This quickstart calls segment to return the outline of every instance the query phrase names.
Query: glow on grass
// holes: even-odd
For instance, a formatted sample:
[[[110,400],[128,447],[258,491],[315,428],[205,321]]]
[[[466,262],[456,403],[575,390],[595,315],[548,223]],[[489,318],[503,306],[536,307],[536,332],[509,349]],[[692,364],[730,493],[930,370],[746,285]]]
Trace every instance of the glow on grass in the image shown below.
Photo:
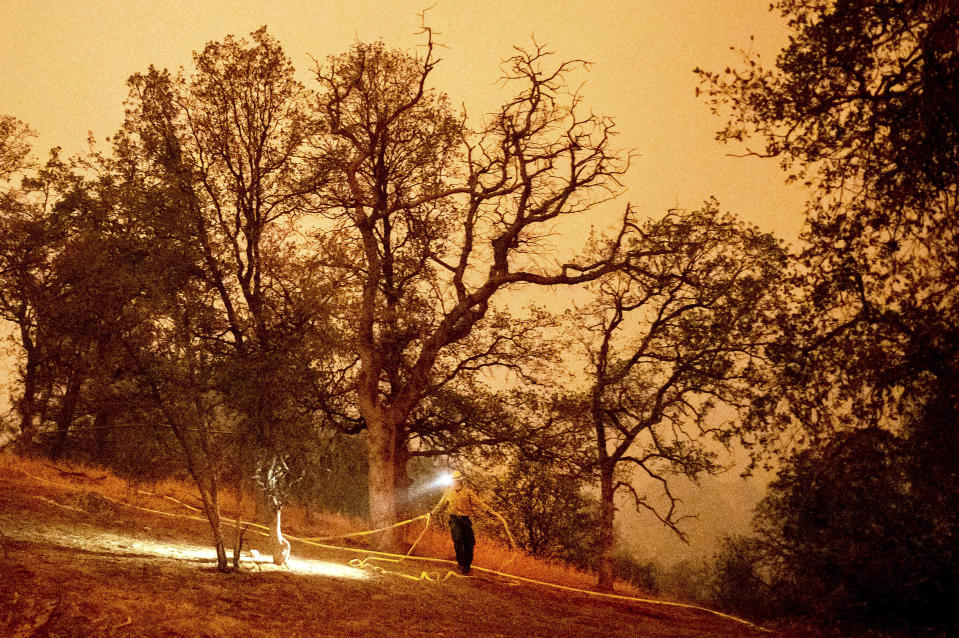
[[[169,558],[204,561],[217,561],[216,553],[214,548],[188,544],[178,544],[160,543],[149,541],[134,541],[130,550],[140,553]]]
[[[368,573],[360,569],[332,562],[310,559],[290,558],[287,563],[291,570],[298,573],[327,576],[337,578],[366,579],[369,577]]]
[[[109,532],[88,533],[82,534],[64,528],[56,530],[55,536],[63,546],[81,548],[85,550],[150,557],[207,562],[215,562],[217,558],[214,548],[197,544],[164,542],[147,540]],[[311,559],[291,558],[287,565],[292,572],[338,578],[365,579],[370,576],[363,570],[332,562]],[[255,556],[243,556],[240,561],[247,566],[254,562],[262,569],[285,569],[276,567],[269,558],[264,558],[257,552]],[[34,535],[23,530],[16,531],[8,530],[8,537],[32,541]]]
[[[140,541],[133,541],[131,549],[138,552],[179,559],[210,561],[216,561],[215,549],[194,545],[178,545],[164,544]],[[291,558],[286,562],[289,569],[297,573],[320,575],[337,578],[364,579],[368,578],[368,574],[362,570],[332,562],[310,559]],[[260,558],[259,551],[256,557],[243,556],[241,562],[245,564],[255,563],[261,567],[275,568],[271,560]]]
[[[106,551],[114,553],[123,553],[186,560],[209,561],[216,561],[216,553],[214,548],[195,544],[162,542],[132,538],[128,536],[115,534],[107,532],[96,533],[83,538],[60,538],[65,544],[83,547],[84,549]]]

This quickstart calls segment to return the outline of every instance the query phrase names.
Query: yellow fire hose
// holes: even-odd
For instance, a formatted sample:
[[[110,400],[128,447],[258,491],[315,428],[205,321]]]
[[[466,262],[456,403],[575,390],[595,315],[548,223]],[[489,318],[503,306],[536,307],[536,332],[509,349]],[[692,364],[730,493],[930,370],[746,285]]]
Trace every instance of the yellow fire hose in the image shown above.
[[[508,559],[499,567],[497,571],[503,571],[508,566],[512,564],[516,557],[519,548],[513,536],[505,518],[493,509],[488,510],[500,520],[508,537],[512,551]]]
[[[449,569],[442,577],[439,572],[421,571],[419,577],[370,565],[370,561],[398,563],[408,560],[452,564],[453,561],[428,557],[413,556],[412,552],[429,527],[431,515],[427,513],[386,527],[341,535],[322,537],[304,538],[283,534],[287,539],[323,549],[367,554],[363,559],[350,559],[349,564],[357,569],[368,568],[379,574],[389,574],[416,581],[443,582],[452,576],[459,576]],[[599,592],[532,579],[499,571],[515,559],[517,546],[504,517],[495,511],[490,510],[503,524],[512,547],[512,556],[498,571],[473,565],[473,570],[501,577],[509,581],[521,582],[608,599],[689,609],[704,612],[751,627],[756,630],[769,633],[771,631],[747,620],[697,605]],[[321,542],[334,539],[370,535],[410,524],[425,517],[427,523],[406,554],[399,554],[325,544]],[[128,503],[100,494],[106,500],[128,507],[165,516],[207,522],[207,518],[166,512]],[[244,525],[268,531],[252,530],[257,534],[268,536],[269,527],[242,520]],[[162,495],[163,498],[196,512],[200,510],[171,496]],[[35,479],[51,485],[56,484],[21,470],[17,470]],[[159,495],[141,490],[137,492],[155,497]]]

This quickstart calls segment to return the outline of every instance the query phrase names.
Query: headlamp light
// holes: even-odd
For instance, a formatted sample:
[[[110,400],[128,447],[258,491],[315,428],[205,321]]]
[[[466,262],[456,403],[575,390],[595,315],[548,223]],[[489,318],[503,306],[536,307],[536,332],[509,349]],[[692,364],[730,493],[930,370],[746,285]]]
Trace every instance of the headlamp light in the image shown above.
[[[454,478],[452,474],[448,472],[444,472],[439,475],[434,483],[439,486],[451,486],[454,482]]]

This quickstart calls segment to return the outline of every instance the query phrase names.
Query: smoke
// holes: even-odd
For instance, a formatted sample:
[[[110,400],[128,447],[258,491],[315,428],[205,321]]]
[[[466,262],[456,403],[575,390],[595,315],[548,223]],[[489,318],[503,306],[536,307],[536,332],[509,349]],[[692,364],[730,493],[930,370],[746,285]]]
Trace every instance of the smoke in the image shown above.
[[[718,550],[726,536],[749,533],[754,508],[764,495],[766,487],[772,477],[771,473],[758,473],[744,480],[735,466],[728,471],[719,475],[703,477],[699,484],[678,476],[672,486],[675,494],[679,496],[683,513],[696,517],[683,520],[679,526],[687,535],[688,543],[683,543],[674,532],[665,526],[648,511],[637,512],[630,502],[621,502],[618,514],[618,531],[630,553],[640,561],[653,561],[667,567],[683,561],[698,561],[708,559]],[[652,480],[635,477],[633,483],[640,494],[658,495],[659,485]]]

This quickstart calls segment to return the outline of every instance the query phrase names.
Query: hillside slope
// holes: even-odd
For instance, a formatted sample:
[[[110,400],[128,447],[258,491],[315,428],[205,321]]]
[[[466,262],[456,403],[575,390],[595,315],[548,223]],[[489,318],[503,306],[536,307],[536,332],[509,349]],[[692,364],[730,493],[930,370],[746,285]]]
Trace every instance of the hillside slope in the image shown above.
[[[0,636],[242,636],[246,638],[285,636],[588,636],[700,637],[771,636],[748,626],[703,611],[645,603],[599,599],[580,594],[515,583],[493,576],[450,577],[442,582],[414,581],[389,572],[349,567],[348,561],[357,555],[294,544],[297,560],[291,569],[247,562],[249,569],[233,574],[217,573],[205,523],[147,512],[119,504],[98,493],[95,485],[69,481],[53,484],[9,467],[0,467],[0,558],[4,567],[0,584]],[[387,568],[416,576],[424,569],[445,575],[445,565],[406,562]]]

